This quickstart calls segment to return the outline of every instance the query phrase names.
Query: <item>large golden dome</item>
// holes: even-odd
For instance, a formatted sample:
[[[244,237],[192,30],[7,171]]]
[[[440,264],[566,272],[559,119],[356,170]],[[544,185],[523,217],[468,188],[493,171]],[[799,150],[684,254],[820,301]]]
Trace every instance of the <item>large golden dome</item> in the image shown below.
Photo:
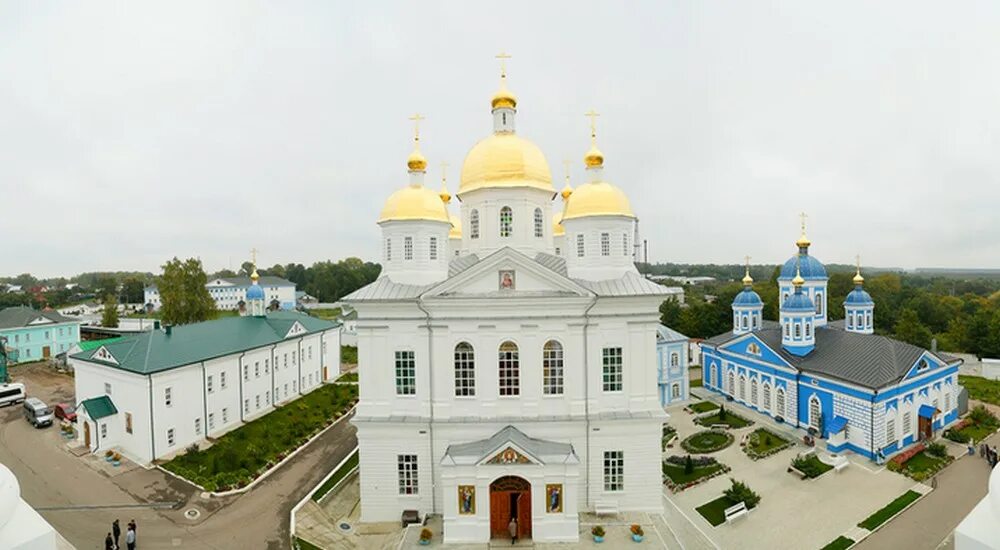
[[[499,133],[490,136],[477,143],[466,156],[462,168],[459,194],[482,188],[495,188],[530,187],[555,193],[548,164],[541,150],[531,142],[511,133]]]
[[[634,217],[629,201],[625,193],[615,186],[606,182],[601,181],[582,184],[575,189],[567,202],[562,220],[566,220],[588,216],[619,216]]]
[[[421,220],[438,221],[450,224],[449,216],[439,194],[421,185],[408,185],[389,196],[382,209],[378,222],[406,220]]]

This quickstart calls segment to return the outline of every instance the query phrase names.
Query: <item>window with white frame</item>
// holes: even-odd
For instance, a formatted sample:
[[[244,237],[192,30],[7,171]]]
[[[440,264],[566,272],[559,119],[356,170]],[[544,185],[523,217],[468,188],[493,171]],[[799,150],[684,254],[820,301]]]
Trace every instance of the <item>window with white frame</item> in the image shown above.
[[[951,393],[946,387],[944,390],[944,410],[946,414],[951,410]]]
[[[169,407],[172,406],[172,388],[167,386],[164,390],[164,400],[165,406]]]
[[[392,253],[391,238],[387,237],[386,236],[384,244],[384,253],[386,261],[392,261]]]
[[[675,367],[679,366],[680,362],[680,357],[679,353],[675,352],[671,352],[670,359],[670,365],[671,367]]]
[[[805,324],[805,336],[808,338],[812,337],[811,336],[811,322],[807,321]]]
[[[791,322],[787,320],[784,324],[784,335],[786,338],[790,336],[790,328]]]
[[[543,393],[546,395],[563,395],[564,386],[563,348],[560,342],[554,340],[550,340],[543,345]]]
[[[249,365],[244,365],[243,368],[243,372],[244,380],[249,380]]]
[[[866,312],[865,315],[865,328],[871,328],[872,323],[871,316],[871,312]]]
[[[227,424],[228,422],[228,408],[223,408],[222,411],[222,421],[223,425]]]
[[[499,396],[518,396],[520,387],[519,368],[519,350],[517,345],[509,341],[501,343],[498,353],[498,370],[499,392]]]
[[[201,435],[202,431],[202,419],[199,417],[194,419],[194,430],[196,435]]]
[[[219,377],[220,375],[220,387],[221,389],[225,389],[227,385],[226,380],[226,371],[221,371]]]
[[[249,414],[250,406],[250,401],[248,398],[244,400],[244,414]]]
[[[267,374],[269,373],[269,359],[265,359],[264,362],[264,373]]]
[[[404,260],[413,260],[413,240],[411,236],[405,236],[404,239]]]
[[[429,256],[430,260],[437,260],[438,256],[437,247],[437,238],[433,236],[429,237]]]
[[[622,251],[624,256],[630,256],[629,237],[628,233],[622,233]]]
[[[418,472],[417,455],[413,454],[405,454],[401,455],[397,455],[397,465],[399,494],[404,495],[414,495],[418,494]]]
[[[680,384],[676,383],[673,383],[671,389],[671,397],[672,399],[676,399],[680,397]]]
[[[416,391],[415,364],[415,358],[414,351],[395,351],[395,373],[396,395],[415,395]]]
[[[815,296],[816,302],[815,307],[817,315],[823,315],[823,296],[821,292],[817,292]]]
[[[256,394],[258,395],[255,395],[255,407],[258,411],[261,407],[261,398],[260,394]]]
[[[215,417],[214,413],[209,413],[208,418],[208,426],[209,430],[213,430],[215,426]]]
[[[171,447],[175,445],[175,433],[174,428],[169,428],[166,433],[167,437],[167,445]]]
[[[621,347],[610,347],[602,349],[602,388],[604,392],[618,392],[623,390],[623,356]]]
[[[610,256],[610,235],[607,233],[601,233],[600,237],[601,255],[604,256]]]
[[[847,317],[847,325],[849,329],[855,328],[854,327],[854,314],[852,311]]]
[[[609,492],[618,492],[624,490],[624,453],[620,450],[604,451],[603,456],[604,491]]]
[[[910,435],[912,432],[912,415],[911,411],[904,411],[902,418],[902,434],[904,437]]]
[[[885,423],[886,435],[886,439],[885,446],[889,446],[893,444],[897,441],[895,425],[895,410],[888,410]]]
[[[470,239],[478,239],[480,235],[480,223],[478,210],[474,209],[470,211]]]
[[[735,392],[736,388],[735,381],[735,376],[734,371],[730,370],[728,372],[727,388],[728,392],[727,390],[728,395],[735,397],[736,393]]]
[[[776,391],[775,413],[780,416],[785,416],[785,394],[784,389],[779,387]]]
[[[512,233],[513,217],[512,210],[508,205],[501,208],[499,216],[499,225],[500,223],[499,231],[500,237],[510,237]]]
[[[585,252],[585,248],[584,235],[582,234],[576,234],[576,241],[577,257],[584,257]]]
[[[739,377],[739,399],[745,402],[746,400],[746,378],[744,374]]]
[[[821,404],[819,399],[814,393],[809,400],[809,426],[818,432],[820,429],[822,411],[821,410]]]
[[[801,338],[801,324],[799,323],[795,323],[794,326],[794,336],[797,340]]]
[[[751,380],[751,404],[757,407],[758,403],[758,383],[756,377]]]
[[[544,220],[542,211],[539,207],[534,210],[534,235],[536,238],[540,238],[544,236]]]
[[[261,374],[260,367],[260,363],[259,361],[255,361],[254,366],[255,378],[259,378]]]
[[[765,411],[771,411],[771,388],[770,383],[766,382],[762,386],[762,406]]]
[[[214,392],[213,375],[208,375],[206,385],[207,383],[207,391],[208,393],[212,393]]]
[[[106,382],[104,384],[104,390],[106,395],[112,395],[112,387],[110,383]]]

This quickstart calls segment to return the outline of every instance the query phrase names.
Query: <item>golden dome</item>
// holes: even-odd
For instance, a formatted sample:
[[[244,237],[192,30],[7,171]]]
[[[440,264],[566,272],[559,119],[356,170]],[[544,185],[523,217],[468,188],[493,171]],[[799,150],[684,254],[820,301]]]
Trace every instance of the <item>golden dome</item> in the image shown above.
[[[473,147],[465,158],[462,169],[459,194],[482,188],[530,187],[555,193],[548,164],[542,152],[535,144],[512,133],[491,134]]]
[[[853,278],[853,282],[857,285],[860,285],[864,283],[864,277],[860,274],[859,270]]]
[[[449,231],[449,239],[461,239],[462,235],[461,221],[457,216],[453,214],[449,214],[449,219],[452,225],[451,229]]]
[[[556,213],[553,217],[553,236],[565,236],[565,229],[561,222],[563,218],[563,213]]]
[[[596,144],[592,144],[591,147],[584,156],[585,165],[589,168],[594,167],[600,167],[603,165],[604,159],[603,153],[596,147]]]
[[[747,271],[745,275],[742,280],[742,281],[745,286],[750,286],[753,284],[753,280],[748,271]]]
[[[427,161],[417,148],[407,157],[407,166],[410,171],[424,171],[427,165]]]
[[[568,181],[562,190],[561,190],[560,194],[565,202],[567,201],[573,193],[573,189],[570,186]]]
[[[258,281],[260,277],[260,276],[255,266],[253,271],[250,276],[251,281]]]
[[[796,268],[796,276],[792,280],[792,284],[796,287],[801,287],[805,282],[804,278],[801,275],[798,266]]]
[[[517,98],[506,86],[506,82],[505,78],[502,78],[500,88],[493,96],[491,100],[491,109],[506,108],[516,109]]]
[[[446,183],[442,182],[442,186],[439,192],[439,196],[442,201],[446,204],[450,203],[451,196],[447,189]]]
[[[800,248],[804,247],[808,247],[811,245],[811,241],[808,238],[804,232],[803,232],[795,244]]]
[[[389,196],[382,209],[378,222],[405,220],[421,220],[438,221],[450,224],[449,216],[439,195],[433,191],[421,185],[408,185]]]
[[[625,193],[615,186],[609,183],[601,181],[587,183],[577,186],[566,205],[562,221],[587,216],[619,216],[634,217],[629,201]]]

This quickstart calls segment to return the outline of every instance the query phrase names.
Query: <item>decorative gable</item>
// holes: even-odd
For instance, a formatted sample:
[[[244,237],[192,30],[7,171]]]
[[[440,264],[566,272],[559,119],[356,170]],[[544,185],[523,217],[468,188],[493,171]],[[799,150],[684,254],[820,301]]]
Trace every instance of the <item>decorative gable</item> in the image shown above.
[[[906,374],[905,378],[913,378],[925,374],[938,367],[941,366],[937,360],[928,353],[924,352]]]
[[[289,330],[285,336],[285,338],[288,338],[296,336],[307,333],[307,330],[300,322],[296,321]]]
[[[40,316],[27,323],[28,326],[36,325],[51,324],[55,322],[42,316]]]
[[[119,363],[105,346],[101,346],[91,355],[91,359],[118,365]]]
[[[465,270],[430,289],[424,296],[428,297],[445,296],[518,296],[544,294],[556,294],[582,296],[593,295],[588,289],[517,251],[510,248],[503,248]]]
[[[794,368],[785,360],[755,335],[751,333],[727,342],[719,347],[720,350],[752,357],[772,365],[790,368]]]
[[[493,455],[493,456],[482,462],[483,464],[498,465],[525,464],[535,464],[536,462],[520,452],[512,446],[506,446],[503,450]]]

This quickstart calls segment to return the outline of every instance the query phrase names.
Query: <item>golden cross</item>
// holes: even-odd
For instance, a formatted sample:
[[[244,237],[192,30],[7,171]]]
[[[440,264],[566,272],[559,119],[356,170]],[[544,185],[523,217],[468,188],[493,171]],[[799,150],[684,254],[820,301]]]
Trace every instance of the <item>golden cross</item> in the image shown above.
[[[446,181],[446,170],[449,165],[447,162],[442,161],[440,164],[441,168],[441,178],[443,185]]]
[[[569,184],[570,179],[571,161],[568,159],[564,159],[563,161],[565,173],[565,177],[567,185]]]
[[[745,263],[747,270],[749,270],[750,262],[751,258],[748,254],[747,256],[745,256]]]
[[[252,262],[256,268],[256,259],[258,250],[256,248],[252,248],[251,251],[252,258]]]
[[[860,273],[860,255],[856,255],[856,260],[857,272]]]
[[[505,60],[512,58],[512,56],[502,51],[502,52],[495,56],[496,59],[500,60],[501,74],[501,78],[505,78],[506,74],[505,65]]]
[[[601,115],[595,111],[596,110],[591,109],[584,115],[590,118],[591,122],[590,124],[591,128],[591,137],[594,138],[596,137],[596,118]]]
[[[806,232],[806,220],[808,216],[805,212],[801,212],[800,214],[801,224],[801,229],[803,236]]]
[[[414,122],[414,141],[419,143],[419,125],[420,121],[426,118],[417,113],[413,115],[408,119]]]

